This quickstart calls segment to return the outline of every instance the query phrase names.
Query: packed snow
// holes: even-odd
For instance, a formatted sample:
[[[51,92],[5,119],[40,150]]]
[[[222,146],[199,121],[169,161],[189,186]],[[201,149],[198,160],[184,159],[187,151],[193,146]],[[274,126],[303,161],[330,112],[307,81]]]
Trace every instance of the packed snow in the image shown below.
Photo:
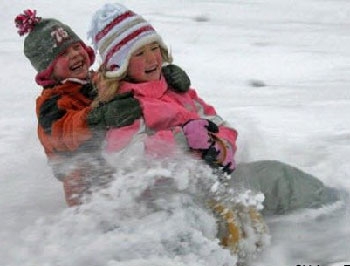
[[[54,178],[36,134],[35,100],[41,90],[34,82],[35,71],[23,54],[23,38],[19,37],[13,22],[15,16],[27,8],[36,9],[39,16],[56,18],[70,25],[85,41],[92,13],[108,1],[72,1],[19,0],[3,2],[0,42],[1,89],[0,138],[1,177],[0,196],[0,236],[2,240],[0,251],[0,265],[7,266],[152,266],[214,266],[234,265],[237,258],[221,247],[215,237],[216,229],[215,219],[202,204],[206,191],[216,193],[218,189],[215,178],[205,166],[198,167],[197,163],[180,156],[176,162],[146,162],[138,155],[112,159],[121,165],[111,186],[93,196],[89,203],[77,209],[66,207],[61,183]],[[350,84],[350,2],[345,0],[245,0],[190,1],[168,0],[130,0],[120,2],[147,18],[160,33],[171,48],[176,64],[186,70],[199,94],[219,112],[239,132],[237,162],[247,162],[264,159],[281,160],[315,176],[328,185],[350,191],[350,93],[346,84]],[[286,266],[307,265],[344,265],[350,262],[350,238],[349,207],[340,202],[317,210],[303,210],[284,216],[266,217],[271,233],[271,245],[250,264],[259,266],[282,265]],[[175,183],[170,186],[158,186],[157,176],[174,178]],[[249,195],[249,204],[260,205],[263,197]],[[237,196],[237,200],[247,199],[244,194]],[[144,193],[149,187],[153,188],[150,194]]]

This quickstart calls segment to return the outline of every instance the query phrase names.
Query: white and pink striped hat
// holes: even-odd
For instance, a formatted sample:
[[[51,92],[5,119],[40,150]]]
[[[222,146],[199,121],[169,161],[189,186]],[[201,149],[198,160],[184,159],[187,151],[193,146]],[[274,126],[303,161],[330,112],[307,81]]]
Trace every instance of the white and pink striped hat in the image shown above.
[[[168,53],[168,49],[160,36],[151,25],[143,18],[139,15],[128,9],[124,6],[115,2],[114,4],[106,4],[99,10],[93,16],[90,30],[88,34],[92,41],[95,51],[97,50],[102,60],[102,64],[106,67],[106,77],[111,78],[121,77],[126,72],[129,60],[133,52],[134,52],[146,44],[157,42],[165,53]],[[165,61],[171,61],[170,56],[166,55]]]

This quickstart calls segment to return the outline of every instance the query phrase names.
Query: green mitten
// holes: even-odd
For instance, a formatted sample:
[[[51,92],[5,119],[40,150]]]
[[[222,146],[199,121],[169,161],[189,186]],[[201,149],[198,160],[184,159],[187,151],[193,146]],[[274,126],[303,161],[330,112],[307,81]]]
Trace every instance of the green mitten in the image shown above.
[[[135,120],[140,118],[142,114],[140,104],[138,100],[134,98],[132,93],[129,92],[118,95],[110,101],[103,104],[95,108],[90,111],[87,117],[87,124],[91,127],[96,127],[104,129],[111,127],[115,127],[116,128],[131,125]]]
[[[171,64],[162,67],[162,72],[168,84],[171,89],[177,92],[186,92],[189,90],[190,84],[191,84],[190,79],[186,72],[176,65]]]

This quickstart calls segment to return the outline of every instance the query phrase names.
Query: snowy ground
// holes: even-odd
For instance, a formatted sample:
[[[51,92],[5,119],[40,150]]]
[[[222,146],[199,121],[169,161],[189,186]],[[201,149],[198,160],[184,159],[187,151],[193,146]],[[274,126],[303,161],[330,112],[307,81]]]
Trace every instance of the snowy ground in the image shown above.
[[[219,113],[235,127],[239,133],[237,161],[252,161],[260,159],[277,159],[295,166],[316,176],[326,184],[350,190],[350,93],[348,87],[350,83],[350,2],[345,0],[234,0],[207,1],[203,0],[180,1],[176,0],[131,0],[119,1],[149,19],[171,47],[176,63],[188,72],[201,97],[216,107]],[[0,114],[0,156],[1,160],[0,193],[0,236],[2,240],[0,252],[0,265],[8,266],[37,265],[106,265],[110,266],[119,265],[221,265],[230,259],[212,243],[196,242],[198,249],[181,261],[171,259],[157,245],[162,233],[168,232],[170,236],[186,230],[177,224],[152,228],[152,224],[163,225],[164,216],[148,217],[145,235],[154,235],[153,242],[143,252],[156,254],[147,261],[135,260],[121,264],[112,261],[116,249],[122,256],[130,252],[132,246],[149,244],[141,242],[132,244],[129,239],[132,233],[124,231],[124,235],[101,233],[96,226],[101,221],[109,221],[122,218],[110,211],[121,206],[109,206],[107,201],[98,201],[100,205],[91,207],[85,215],[76,215],[66,208],[63,200],[61,184],[52,176],[36,134],[35,100],[40,91],[33,79],[35,73],[23,53],[23,39],[17,35],[13,20],[17,14],[28,8],[37,9],[40,16],[57,18],[69,24],[84,38],[93,12],[107,1],[72,1],[62,0],[58,2],[18,0],[3,2],[0,42],[0,64],[2,73],[0,91],[2,110]],[[315,265],[334,260],[350,261],[349,239],[350,233],[348,217],[337,217],[333,211],[325,209],[325,213],[331,212],[335,217],[325,219],[322,213],[308,213],[274,219],[270,221],[272,229],[272,245],[267,254],[255,263],[261,265],[274,265],[295,266],[299,264],[309,264]],[[134,214],[132,223],[136,232],[145,232]],[[209,221],[201,225],[208,236],[212,235],[210,216]],[[206,258],[209,249],[214,251],[212,257],[218,261],[199,261],[200,257]],[[182,215],[178,212],[171,218],[176,219]],[[198,213],[202,218],[205,213]]]

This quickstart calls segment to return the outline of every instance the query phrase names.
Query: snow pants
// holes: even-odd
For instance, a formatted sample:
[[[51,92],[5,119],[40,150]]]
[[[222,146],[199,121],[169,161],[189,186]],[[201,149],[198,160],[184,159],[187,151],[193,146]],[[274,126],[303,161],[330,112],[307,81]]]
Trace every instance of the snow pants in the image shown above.
[[[114,170],[106,161],[99,152],[94,153],[82,153],[60,160],[50,161],[53,172],[57,179],[63,182],[64,193],[66,202],[69,207],[79,205],[83,202],[83,198],[87,199],[88,195],[94,190],[98,189],[107,185],[113,180],[113,174]]]
[[[325,186],[322,182],[315,177],[287,164],[277,161],[269,160],[258,161],[238,164],[236,170],[232,173],[232,177],[229,181],[232,187],[244,190],[249,189],[255,192],[259,192],[263,193],[265,197],[263,214],[284,214],[297,209],[308,208],[318,208],[324,205],[340,200],[340,193],[337,189]]]

